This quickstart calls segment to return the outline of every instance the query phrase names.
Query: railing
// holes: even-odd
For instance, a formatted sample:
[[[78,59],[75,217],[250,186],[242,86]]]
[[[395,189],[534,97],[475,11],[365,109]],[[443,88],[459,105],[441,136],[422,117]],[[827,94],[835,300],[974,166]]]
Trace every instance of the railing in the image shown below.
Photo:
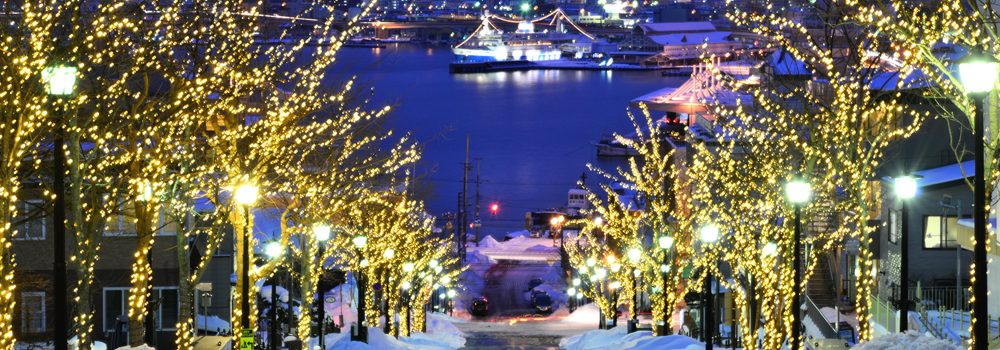
[[[962,288],[960,295],[957,291],[955,287],[921,287],[921,297],[917,298],[917,287],[908,288],[908,300],[920,300],[922,305],[929,309],[935,309],[942,307],[949,309],[965,311],[971,310],[971,304],[969,301],[972,297],[972,292],[967,288]]]
[[[897,310],[886,302],[884,302],[876,295],[871,295],[870,298],[872,320],[876,323],[884,327],[889,333],[893,333],[897,332],[897,328],[898,321]]]
[[[838,332],[833,327],[825,316],[814,303],[808,295],[805,295],[806,311],[806,317],[810,318],[818,329],[824,339],[834,339],[839,338]]]

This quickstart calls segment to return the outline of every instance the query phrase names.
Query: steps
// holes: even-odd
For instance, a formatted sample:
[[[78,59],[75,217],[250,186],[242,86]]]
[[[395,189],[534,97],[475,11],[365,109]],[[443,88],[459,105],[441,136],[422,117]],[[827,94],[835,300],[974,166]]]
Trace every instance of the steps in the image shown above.
[[[834,307],[836,304],[836,297],[833,284],[831,280],[831,274],[827,252],[816,254],[817,262],[807,283],[808,294],[818,308],[829,307]]]

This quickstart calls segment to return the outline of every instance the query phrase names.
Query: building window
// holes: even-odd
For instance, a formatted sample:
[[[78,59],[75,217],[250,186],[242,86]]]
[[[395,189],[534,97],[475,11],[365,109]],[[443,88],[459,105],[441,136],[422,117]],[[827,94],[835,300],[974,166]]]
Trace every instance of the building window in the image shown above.
[[[900,232],[901,224],[899,218],[899,212],[893,209],[889,209],[889,230],[888,239],[889,243],[898,244],[899,232]]]
[[[957,241],[958,218],[950,216],[949,217],[935,216],[925,216],[924,223],[923,247],[926,249],[940,249],[955,248]]]
[[[17,215],[14,222],[24,222],[16,227],[16,232],[13,237],[14,240],[45,240],[46,228],[44,217],[41,213],[36,212],[45,202],[41,200],[26,200],[18,202],[16,207],[17,211]]]
[[[137,232],[135,222],[134,207],[132,203],[120,198],[116,199],[117,205],[113,208],[108,209],[108,203],[112,200],[110,196],[106,195],[104,197],[105,208],[111,212],[108,214],[104,236],[137,236]]]
[[[176,330],[176,325],[179,320],[179,293],[177,287],[154,287],[148,300],[148,302],[154,303],[159,301],[159,305],[152,315],[156,329],[169,331]],[[114,331],[116,316],[128,314],[128,294],[131,288],[115,288],[104,288],[104,328],[106,332],[110,332]]]
[[[23,333],[41,333],[45,332],[45,292],[21,292],[21,325]]]

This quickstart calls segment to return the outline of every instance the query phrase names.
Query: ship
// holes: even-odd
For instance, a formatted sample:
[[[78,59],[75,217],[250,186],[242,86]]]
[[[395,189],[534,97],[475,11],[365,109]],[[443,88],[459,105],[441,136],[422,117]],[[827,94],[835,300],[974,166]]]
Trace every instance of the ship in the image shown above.
[[[474,33],[452,49],[457,62],[529,61],[557,60],[562,58],[563,52],[562,46],[566,44],[574,44],[592,41],[595,37],[584,32],[580,34],[568,34],[564,29],[562,20],[567,17],[558,9],[549,15],[529,21],[518,22],[517,31],[509,33],[505,33],[498,27],[490,22],[491,15],[484,11],[483,21]],[[556,23],[554,31],[535,32],[534,22],[546,19],[552,15],[552,21]],[[501,19],[509,22],[511,20]]]

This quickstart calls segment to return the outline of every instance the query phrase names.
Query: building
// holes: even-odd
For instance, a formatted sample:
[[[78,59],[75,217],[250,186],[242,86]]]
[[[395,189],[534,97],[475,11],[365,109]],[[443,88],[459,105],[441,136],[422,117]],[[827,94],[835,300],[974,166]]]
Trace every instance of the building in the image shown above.
[[[702,54],[716,55],[718,57],[728,57],[745,48],[744,42],[758,36],[750,33],[736,33],[725,31],[717,31],[714,25],[709,22],[676,22],[672,23],[643,23],[635,25],[631,34],[619,43],[618,48],[619,52],[614,54],[617,62],[637,62],[647,66],[658,66],[687,65],[700,63]]]

